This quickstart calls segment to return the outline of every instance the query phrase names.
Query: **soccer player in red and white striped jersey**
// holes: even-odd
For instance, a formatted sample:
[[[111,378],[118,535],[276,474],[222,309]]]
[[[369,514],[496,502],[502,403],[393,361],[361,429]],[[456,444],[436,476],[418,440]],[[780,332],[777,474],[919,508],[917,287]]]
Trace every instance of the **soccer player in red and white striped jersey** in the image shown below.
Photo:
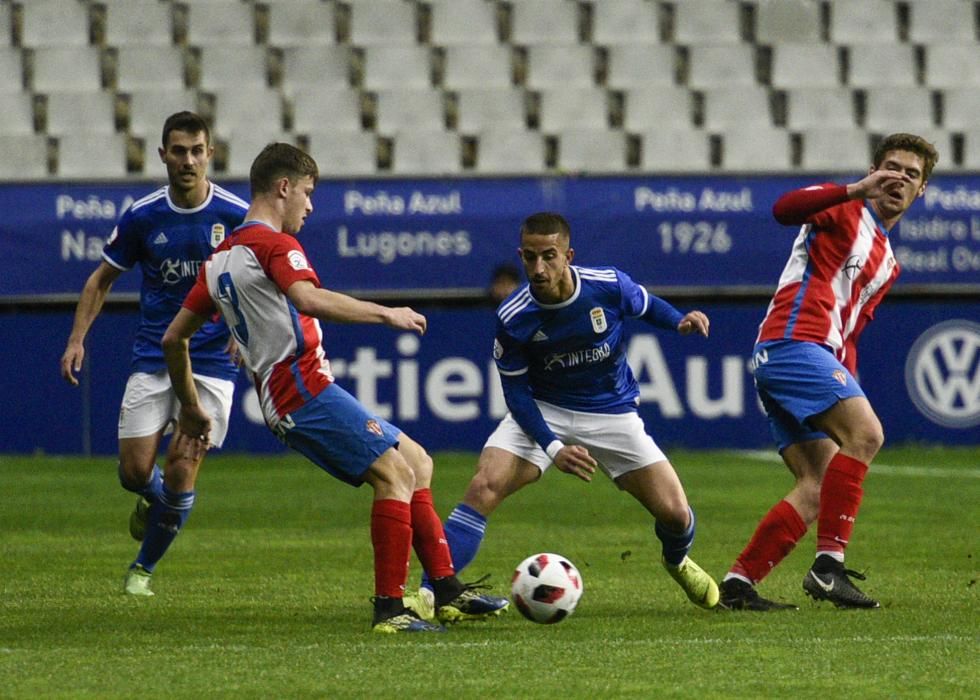
[[[205,450],[212,420],[201,404],[193,382],[188,340],[216,311],[221,313],[238,343],[243,362],[251,372],[267,425],[283,442],[338,479],[356,487],[368,483],[374,491],[370,528],[375,557],[374,632],[444,632],[441,623],[485,619],[500,614],[509,605],[507,599],[482,594],[457,580],[441,522],[434,508],[431,491],[432,461],[423,448],[395,426],[369,412],[358,400],[335,383],[322,347],[319,320],[384,324],[394,328],[424,333],[427,319],[408,307],[390,308],[324,289],[296,237],[312,209],[311,196],[318,177],[318,167],[311,157],[287,143],[267,145],[254,161],[250,174],[252,202],[244,221],[211,255],[161,341],[173,387],[181,403],[176,441],[179,447],[194,455]],[[413,547],[435,587],[436,622],[421,619],[402,604],[410,554]]]
[[[934,147],[919,136],[901,133],[888,136],[877,146],[868,175],[849,185],[821,184],[786,193],[773,206],[774,217],[783,225],[802,225],[759,332],[752,359],[755,383],[783,459],[797,481],[793,490],[767,513],[721,584],[721,605],[730,608],[762,611],[797,607],[761,598],[754,588],[794,547],[814,520],[817,524],[817,556],[802,585],[809,596],[848,608],[875,608],[879,603],[861,592],[849,579],[864,577],[844,567],[844,552],[852,533],[862,496],[862,484],[869,466],[883,443],[883,428],[857,381],[857,339],[900,272],[888,235],[916,198],[921,197],[938,156]]]

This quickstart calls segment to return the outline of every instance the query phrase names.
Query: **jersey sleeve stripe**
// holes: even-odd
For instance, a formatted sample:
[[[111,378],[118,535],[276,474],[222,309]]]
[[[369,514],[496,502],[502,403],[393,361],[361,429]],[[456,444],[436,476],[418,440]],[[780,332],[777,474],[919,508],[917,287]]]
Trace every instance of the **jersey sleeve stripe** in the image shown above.
[[[213,183],[213,191],[214,195],[224,200],[241,207],[247,210],[249,206],[247,202],[225,189]]]
[[[166,197],[166,188],[163,187],[135,201],[130,207],[130,211],[134,211],[158,200]]]
[[[103,251],[102,256],[103,260],[114,268],[121,271],[128,271],[133,268],[123,266],[118,263],[111,258]]]
[[[503,323],[507,323],[519,312],[530,304],[531,299],[529,290],[525,287],[517,296],[498,311],[498,316]]]
[[[638,318],[643,316],[647,311],[649,307],[650,301],[650,296],[648,292],[645,288],[641,286],[640,288],[642,292],[643,296],[643,303],[641,311],[631,318]]]
[[[576,268],[582,278],[591,280],[615,282],[617,280],[617,276],[615,270],[602,270],[590,268]]]
[[[528,366],[518,370],[503,370],[498,367],[498,371],[501,375],[508,376],[517,376],[525,374],[528,372]]]

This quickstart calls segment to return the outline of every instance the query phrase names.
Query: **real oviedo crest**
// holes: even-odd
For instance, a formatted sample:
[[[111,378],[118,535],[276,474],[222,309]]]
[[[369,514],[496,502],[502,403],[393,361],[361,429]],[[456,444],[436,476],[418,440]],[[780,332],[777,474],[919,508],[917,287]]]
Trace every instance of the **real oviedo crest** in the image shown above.
[[[211,228],[211,247],[215,248],[222,243],[225,238],[225,226],[220,223],[215,223]]]
[[[604,311],[601,307],[596,307],[590,310],[590,316],[591,322],[595,333],[601,333],[607,330],[607,322]]]

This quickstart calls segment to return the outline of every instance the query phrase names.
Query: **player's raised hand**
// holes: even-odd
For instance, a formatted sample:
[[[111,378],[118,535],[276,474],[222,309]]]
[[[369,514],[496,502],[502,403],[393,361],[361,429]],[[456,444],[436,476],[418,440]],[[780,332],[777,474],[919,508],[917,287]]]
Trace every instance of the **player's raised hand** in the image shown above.
[[[903,172],[895,170],[879,169],[871,172],[859,181],[847,186],[848,196],[854,199],[862,198],[867,199],[875,199],[884,195],[893,187],[912,182],[911,178]]]
[[[584,446],[576,445],[565,445],[558,451],[553,460],[555,465],[560,471],[571,474],[589,483],[597,465],[596,461]]]
[[[695,310],[686,314],[679,323],[677,327],[679,333],[685,335],[696,333],[708,338],[710,323],[708,317],[701,311]]]
[[[391,307],[387,316],[386,324],[394,328],[419,332],[420,335],[425,333],[427,326],[427,319],[421,314],[408,307]]]
[[[84,358],[85,352],[83,344],[79,343],[69,343],[61,359],[60,365],[61,375],[67,382],[73,386],[78,386],[79,382],[74,373],[80,372]]]

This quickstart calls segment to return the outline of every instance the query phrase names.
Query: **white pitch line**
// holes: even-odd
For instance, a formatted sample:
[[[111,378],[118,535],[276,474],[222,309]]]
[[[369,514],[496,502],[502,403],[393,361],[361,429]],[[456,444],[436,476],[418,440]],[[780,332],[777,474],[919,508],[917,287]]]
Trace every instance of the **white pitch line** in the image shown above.
[[[876,474],[902,476],[980,478],[980,469],[948,469],[940,467],[910,466],[903,466],[883,464],[873,462],[870,467],[870,471]],[[747,450],[743,451],[736,451],[737,455],[774,463],[782,464],[782,459],[777,453],[761,450]]]

